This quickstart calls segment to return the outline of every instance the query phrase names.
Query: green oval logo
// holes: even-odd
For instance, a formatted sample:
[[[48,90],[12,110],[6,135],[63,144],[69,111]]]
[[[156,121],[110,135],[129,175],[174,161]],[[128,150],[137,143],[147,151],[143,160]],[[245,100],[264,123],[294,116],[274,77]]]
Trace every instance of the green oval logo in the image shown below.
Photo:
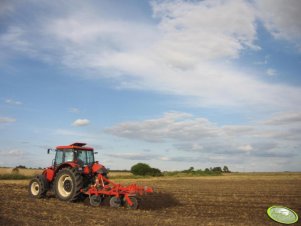
[[[285,224],[292,224],[297,222],[298,220],[298,215],[292,210],[286,207],[280,206],[273,206],[269,208],[268,207],[267,213],[270,218],[277,222]]]

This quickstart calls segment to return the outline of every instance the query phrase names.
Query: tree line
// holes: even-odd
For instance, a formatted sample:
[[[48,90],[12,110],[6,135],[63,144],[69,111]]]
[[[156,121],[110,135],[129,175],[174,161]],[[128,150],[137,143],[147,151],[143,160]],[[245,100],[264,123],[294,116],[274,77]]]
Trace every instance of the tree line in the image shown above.
[[[182,173],[197,175],[219,175],[222,173],[229,173],[231,172],[228,167],[229,166],[219,167],[221,166],[215,167],[205,168],[204,170],[200,169],[194,169],[194,167],[190,167],[189,169],[180,171],[170,171],[162,173],[159,169],[150,167],[148,164],[142,163],[138,163],[134,165],[133,165],[130,170],[133,175],[144,176],[157,176],[170,175],[170,176]]]

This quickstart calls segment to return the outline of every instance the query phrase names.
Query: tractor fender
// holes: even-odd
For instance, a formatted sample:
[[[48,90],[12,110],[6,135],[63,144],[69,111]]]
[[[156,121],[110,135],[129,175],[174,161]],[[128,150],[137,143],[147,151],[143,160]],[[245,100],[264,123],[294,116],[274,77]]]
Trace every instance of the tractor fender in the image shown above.
[[[49,167],[50,168],[45,169],[42,174],[43,176],[44,174],[45,179],[49,182],[53,181],[55,172],[53,168]]]
[[[64,163],[58,166],[55,170],[55,174],[60,170],[63,168],[74,168],[78,167],[78,165],[72,162],[66,162],[68,163]]]
[[[92,173],[94,173],[107,174],[107,169],[102,165],[98,163],[94,163],[92,166]]]

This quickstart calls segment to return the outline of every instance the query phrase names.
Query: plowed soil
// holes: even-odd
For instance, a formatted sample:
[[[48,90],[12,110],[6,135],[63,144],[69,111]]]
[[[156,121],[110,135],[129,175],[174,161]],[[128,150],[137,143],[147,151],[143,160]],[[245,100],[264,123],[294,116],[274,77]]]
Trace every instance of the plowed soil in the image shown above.
[[[154,187],[156,192],[154,194],[143,197],[138,210],[130,210],[123,208],[114,209],[108,206],[106,201],[101,207],[90,207],[86,201],[74,203],[63,202],[56,199],[53,193],[49,192],[45,199],[33,199],[29,197],[27,189],[28,181],[0,181],[0,225],[115,225],[215,225],[281,225],[269,219],[266,213],[267,208],[273,205],[285,205],[301,215],[301,174],[280,173],[282,174],[232,174],[224,176],[208,177],[181,177],[135,180],[139,185],[146,185]],[[134,180],[120,180],[116,182],[124,184],[131,184]],[[293,225],[301,225],[300,222]]]

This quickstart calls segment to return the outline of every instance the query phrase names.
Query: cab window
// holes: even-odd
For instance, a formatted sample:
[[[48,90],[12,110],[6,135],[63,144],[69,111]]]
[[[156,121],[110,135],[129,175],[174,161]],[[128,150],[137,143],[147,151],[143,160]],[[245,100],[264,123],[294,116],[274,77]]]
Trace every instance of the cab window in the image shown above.
[[[67,150],[64,152],[65,156],[65,162],[68,162],[73,161],[74,157],[73,152],[72,150]]]
[[[63,156],[64,158],[63,154],[64,154],[62,150],[56,150],[55,163],[57,165],[63,163]]]

